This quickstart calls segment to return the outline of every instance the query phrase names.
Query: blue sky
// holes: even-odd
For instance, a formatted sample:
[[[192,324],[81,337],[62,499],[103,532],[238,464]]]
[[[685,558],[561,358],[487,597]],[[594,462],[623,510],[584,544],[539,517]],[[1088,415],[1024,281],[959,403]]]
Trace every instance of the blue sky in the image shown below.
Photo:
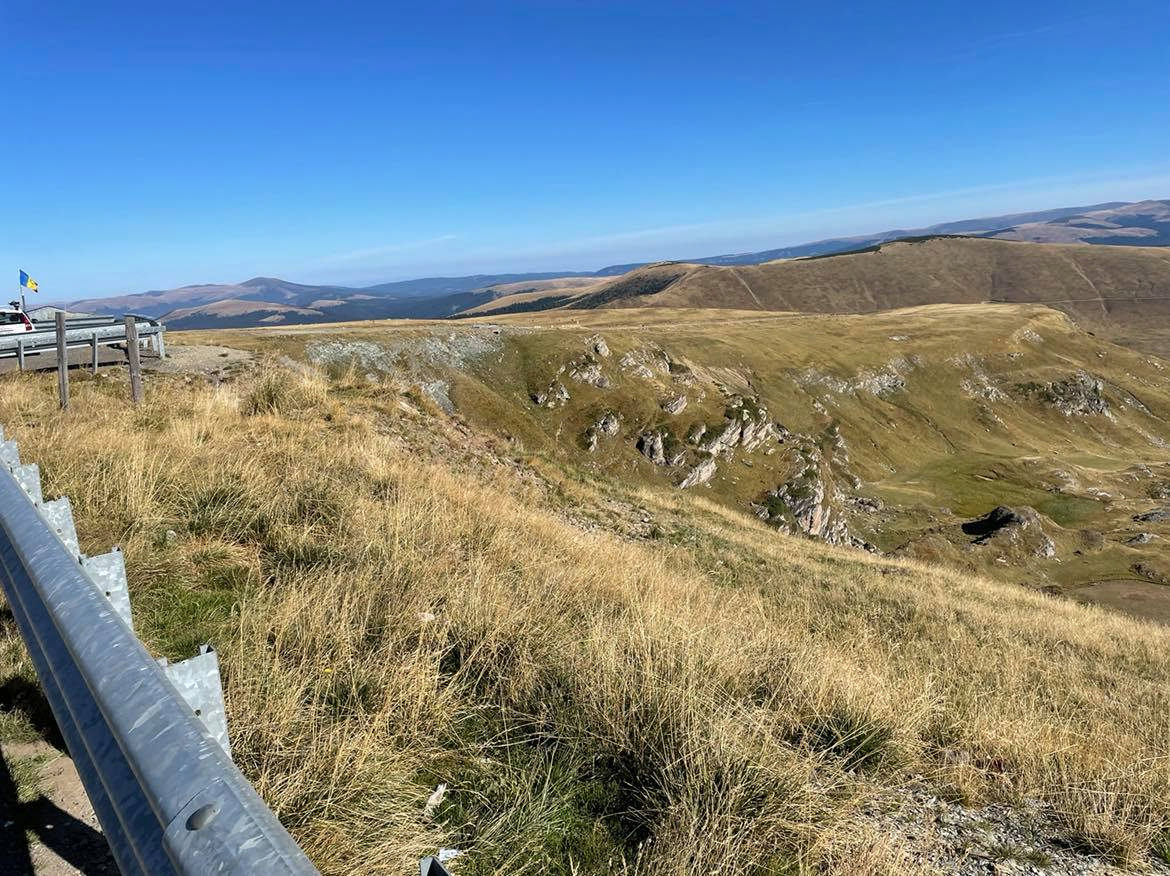
[[[530,2],[464,3],[119,3],[6,0],[0,10],[7,55],[0,79],[0,109],[8,127],[0,142],[0,271],[26,268],[53,299],[273,275],[304,282],[370,283],[413,276],[513,270],[593,269],[610,263],[758,249],[825,237],[1009,211],[1170,195],[1170,5],[1165,0],[851,3]]]

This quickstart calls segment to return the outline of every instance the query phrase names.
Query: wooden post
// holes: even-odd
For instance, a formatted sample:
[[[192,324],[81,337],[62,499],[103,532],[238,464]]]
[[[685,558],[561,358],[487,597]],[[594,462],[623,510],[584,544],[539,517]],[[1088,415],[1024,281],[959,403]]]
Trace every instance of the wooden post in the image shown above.
[[[143,399],[143,392],[138,334],[136,322],[134,316],[126,316],[125,321],[127,348],[130,376],[131,397],[134,404],[139,404]]]
[[[18,367],[20,371],[24,371],[25,367],[25,353],[23,336],[17,340],[17,353]]]
[[[55,322],[57,349],[57,362],[60,406],[62,410],[67,409],[69,404],[68,365],[68,352],[66,340],[66,329],[65,314],[62,310],[55,313]]]

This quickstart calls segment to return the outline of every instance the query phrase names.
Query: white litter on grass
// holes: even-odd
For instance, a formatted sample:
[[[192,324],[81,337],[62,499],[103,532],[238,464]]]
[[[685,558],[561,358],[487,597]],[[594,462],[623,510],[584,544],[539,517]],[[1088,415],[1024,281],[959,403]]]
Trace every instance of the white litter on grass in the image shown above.
[[[423,813],[424,817],[431,817],[443,801],[448,787],[445,783],[441,783],[429,797],[424,806]]]

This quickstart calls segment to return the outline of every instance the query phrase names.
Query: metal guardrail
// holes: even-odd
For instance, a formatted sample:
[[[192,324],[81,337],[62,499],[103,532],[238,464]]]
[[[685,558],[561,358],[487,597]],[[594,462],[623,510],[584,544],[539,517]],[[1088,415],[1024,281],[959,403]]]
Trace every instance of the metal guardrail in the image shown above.
[[[315,868],[230,759],[217,657],[207,646],[195,658],[168,666],[154,661],[132,631],[123,557],[119,551],[91,558],[80,553],[68,498],[43,501],[38,466],[21,464],[15,442],[5,442],[0,429],[0,581],[61,732],[121,872],[127,876],[191,876],[211,874],[317,874]]]
[[[93,368],[97,368],[98,350],[100,346],[124,345],[126,341],[126,327],[122,322],[70,327],[67,321],[66,343],[67,349],[92,348]],[[0,359],[16,357],[21,369],[25,368],[26,357],[56,351],[57,341],[55,329],[49,329],[0,336]],[[135,316],[140,344],[149,344],[160,357],[165,356],[165,326],[153,318]]]
[[[66,325],[68,329],[85,328],[113,325],[118,322],[118,318],[114,316],[67,316]],[[55,319],[35,319],[29,314],[35,330],[55,330]]]

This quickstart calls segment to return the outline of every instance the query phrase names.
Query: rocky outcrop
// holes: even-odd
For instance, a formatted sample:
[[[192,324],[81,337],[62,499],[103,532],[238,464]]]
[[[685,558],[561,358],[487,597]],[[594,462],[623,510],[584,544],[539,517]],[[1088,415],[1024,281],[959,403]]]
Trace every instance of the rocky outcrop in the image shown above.
[[[618,363],[620,368],[634,376],[644,379],[654,379],[656,375],[668,375],[670,371],[670,360],[664,350],[655,345],[631,350],[622,356]]]
[[[816,467],[810,465],[792,479],[768,492],[769,516],[774,519],[779,516],[791,517],[800,531],[807,535],[834,543],[846,540],[848,535],[846,522],[835,513],[827,500],[828,490]]]
[[[960,386],[964,394],[969,397],[986,401],[998,402],[1007,401],[1009,397],[986,372],[984,358],[968,353],[961,356],[956,356],[947,361],[957,368],[966,368],[970,370],[971,376],[960,381]]]
[[[666,400],[661,403],[662,410],[672,415],[676,415],[682,412],[686,408],[688,400],[686,394],[682,394]]]
[[[1163,522],[1170,521],[1170,508],[1159,508],[1134,515],[1132,519],[1138,522]]]
[[[610,356],[610,351],[605,340],[600,334],[596,334],[587,339],[586,343],[594,354],[603,358]]]
[[[620,427],[620,420],[616,414],[609,412],[602,416],[595,425],[595,429],[602,434],[612,437],[617,435]]]
[[[815,466],[809,466],[788,481],[767,493],[764,503],[754,506],[759,517],[783,532],[801,534],[833,544],[846,545],[877,553],[876,546],[851,534],[845,516],[831,503],[830,498],[836,491],[832,484],[827,482]]]
[[[639,452],[655,465],[666,465],[663,435],[657,431],[649,431],[641,434],[638,439],[636,446]]]
[[[809,369],[797,375],[797,381],[801,386],[811,389],[819,388],[835,394],[868,394],[880,397],[904,390],[906,385],[906,375],[920,366],[921,362],[916,356],[894,358],[878,371],[864,370],[851,378],[842,378],[814,369]]]
[[[1162,569],[1145,562],[1139,562],[1134,564],[1130,568],[1134,573],[1154,583],[1165,586],[1170,585],[1170,574]]]
[[[847,543],[849,539],[848,527],[844,517],[833,509],[830,498],[835,491],[822,475],[819,457],[804,459],[805,464],[792,478],[767,492],[763,503],[757,507],[757,515],[783,531],[796,532],[832,543]]]
[[[1105,383],[1100,379],[1082,370],[1063,380],[1044,383],[1033,383],[1019,384],[1018,388],[1023,394],[1037,399],[1054,407],[1066,416],[1111,415],[1111,409],[1103,393]]]
[[[667,429],[645,430],[639,437],[636,444],[638,451],[656,465],[677,466],[686,462],[687,450]]]
[[[982,546],[993,545],[1004,551],[1010,551],[1041,558],[1051,558],[1056,556],[1056,543],[1042,530],[1039,514],[1030,507],[1011,508],[998,505],[984,516],[962,524],[961,529],[965,534],[975,536],[973,544]]]
[[[554,408],[561,405],[570,400],[570,395],[564,385],[558,382],[552,382],[545,391],[538,391],[531,393],[530,398],[534,404],[541,407]]]
[[[771,420],[766,409],[755,400],[737,396],[732,398],[725,412],[725,422],[720,426],[703,426],[701,432],[696,433],[693,427],[688,439],[713,455],[730,456],[733,449],[738,447],[747,452],[753,452],[766,443],[782,443],[790,436],[788,430]]]
[[[854,490],[861,486],[861,481],[849,468],[849,455],[846,441],[834,423],[818,437],[791,434],[784,430],[782,438],[792,456],[793,474],[788,480],[767,492],[760,502],[753,505],[759,517],[784,532],[804,535],[834,544],[847,545],[878,553],[874,545],[851,533],[845,507],[862,514],[874,513],[884,508],[880,500],[847,494],[842,485]]]
[[[705,450],[714,455],[729,455],[734,447],[739,443],[743,429],[743,422],[737,418],[726,422],[720,430],[707,429],[703,440],[700,445]]]
[[[694,466],[678,485],[679,488],[685,489],[707,483],[713,477],[717,470],[717,464],[714,457],[707,457]]]
[[[586,359],[571,364],[568,371],[568,375],[571,379],[580,383],[588,384],[603,389],[608,389],[611,385],[609,379],[603,374],[600,364],[594,360]]]
[[[614,412],[607,412],[595,423],[587,428],[583,436],[583,441],[586,449],[590,452],[596,451],[601,436],[613,437],[618,434],[620,427],[619,417]]]
[[[1022,527],[1026,522],[1025,517],[1020,513],[1006,506],[998,506],[985,515],[975,520],[964,523],[961,527],[963,532],[977,537],[977,541],[987,539],[1004,529],[1012,527]]]

